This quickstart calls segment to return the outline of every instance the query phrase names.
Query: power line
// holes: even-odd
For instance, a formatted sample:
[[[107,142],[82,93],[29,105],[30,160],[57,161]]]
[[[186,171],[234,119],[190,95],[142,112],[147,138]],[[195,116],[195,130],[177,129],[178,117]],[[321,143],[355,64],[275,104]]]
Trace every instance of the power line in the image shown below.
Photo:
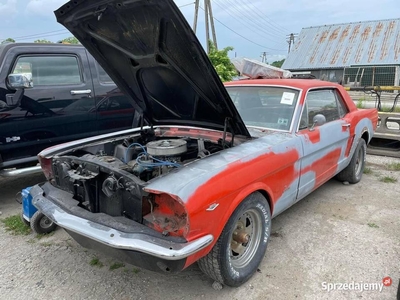
[[[46,35],[51,33],[60,32],[69,32],[69,31],[65,29],[63,29],[54,31],[39,33],[30,35],[15,37],[11,37],[16,40],[16,39],[33,38],[39,36]]]
[[[194,5],[195,3],[196,2],[191,2],[193,3],[190,3],[179,6],[177,7],[180,8],[185,7],[190,5]]]
[[[269,50],[282,52],[285,50],[279,49],[275,49],[267,47],[263,45],[257,43],[251,40],[240,34],[223,23],[216,18],[214,16],[214,20],[221,24],[223,26],[237,35],[250,42],[256,45]],[[204,12],[204,10],[200,5],[200,7]]]
[[[274,28],[269,25],[265,25],[260,22],[258,18],[255,18],[255,16],[245,9],[241,9],[236,6],[239,6],[240,8],[240,4],[235,4],[233,1],[229,0],[224,0],[227,1],[230,5],[228,9],[234,9],[238,12],[240,16],[244,16],[247,18],[246,23],[248,22],[253,23],[256,25],[257,29],[262,31],[266,33],[267,35],[276,37],[280,38],[287,32],[280,32],[278,31]],[[250,10],[252,9],[247,5],[245,1],[243,1],[243,5]],[[268,31],[264,29],[264,27],[268,27]]]
[[[259,13],[257,9],[251,1],[247,2],[255,9],[253,11],[267,23],[271,25],[273,27],[280,32],[284,33],[288,31],[287,29],[282,26],[276,26],[268,16],[263,16]],[[269,20],[271,21],[268,21]]]
[[[239,18],[237,18],[236,14],[229,12],[232,10],[236,10],[234,11],[241,13],[239,14],[245,15],[247,15],[240,11],[228,0],[227,1],[231,4],[230,6],[225,12],[227,13],[238,22],[242,24],[244,26],[253,31],[263,32],[265,34],[260,34],[262,35],[264,39],[268,40],[277,44],[277,43],[276,39],[280,39],[284,40],[284,36],[279,36],[275,33],[269,32],[263,29],[263,26],[261,26],[252,21],[252,20],[251,16],[246,16],[248,20],[244,21]],[[214,0],[213,2],[217,5],[222,9],[224,9],[223,5]],[[249,26],[253,24],[253,27]]]

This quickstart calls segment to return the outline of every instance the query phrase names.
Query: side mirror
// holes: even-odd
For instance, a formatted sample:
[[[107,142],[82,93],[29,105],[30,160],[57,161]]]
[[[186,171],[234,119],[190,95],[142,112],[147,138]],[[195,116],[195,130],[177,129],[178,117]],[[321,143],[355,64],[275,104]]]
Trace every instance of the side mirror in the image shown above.
[[[326,123],[326,119],[324,115],[320,114],[318,114],[313,117],[313,124],[311,128],[310,127],[310,131],[313,131],[315,127],[316,126],[320,126]]]
[[[8,77],[8,82],[11,87],[15,89],[23,89],[32,88],[33,86],[32,73],[23,73],[19,74],[9,74]]]

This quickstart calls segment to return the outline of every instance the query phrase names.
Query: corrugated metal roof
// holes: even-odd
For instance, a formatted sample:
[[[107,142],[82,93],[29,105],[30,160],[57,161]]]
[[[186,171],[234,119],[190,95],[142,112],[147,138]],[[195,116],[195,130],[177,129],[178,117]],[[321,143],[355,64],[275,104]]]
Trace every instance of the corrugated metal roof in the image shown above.
[[[339,68],[355,65],[400,65],[400,19],[393,19],[389,20],[373,21],[354,23],[327,25],[318,27],[303,28],[282,67],[289,70]]]

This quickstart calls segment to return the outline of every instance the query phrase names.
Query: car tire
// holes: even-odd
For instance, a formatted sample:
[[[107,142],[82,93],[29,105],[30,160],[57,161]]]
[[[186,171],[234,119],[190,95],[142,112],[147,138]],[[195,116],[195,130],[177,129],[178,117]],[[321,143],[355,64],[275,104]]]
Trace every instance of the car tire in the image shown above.
[[[270,235],[271,227],[271,214],[269,205],[263,194],[256,192],[245,198],[239,206],[235,210],[225,226],[217,242],[209,253],[198,261],[199,268],[207,275],[216,281],[227,286],[236,287],[241,285],[247,281],[255,273],[265,254]]]
[[[25,219],[24,217],[23,210],[21,212],[20,218],[21,217],[22,222],[27,226],[30,227],[30,222]]]
[[[366,150],[367,146],[365,140],[361,138],[357,146],[349,165],[336,176],[338,180],[344,182],[346,181],[352,184],[358,183],[361,179],[365,167],[366,155]]]
[[[35,233],[40,234],[47,234],[55,230],[56,226],[57,226],[56,223],[52,222],[49,218],[42,213],[38,211],[32,216],[30,223],[31,228]]]

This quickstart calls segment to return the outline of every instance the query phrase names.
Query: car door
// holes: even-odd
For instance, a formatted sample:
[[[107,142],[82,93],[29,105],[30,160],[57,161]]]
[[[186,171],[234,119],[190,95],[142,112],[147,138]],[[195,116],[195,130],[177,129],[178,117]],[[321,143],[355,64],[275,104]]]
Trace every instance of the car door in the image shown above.
[[[66,45],[62,47],[58,45],[53,47],[18,47],[10,49],[7,58],[11,67],[7,72],[8,74],[25,73],[32,73],[33,87],[25,90],[24,96],[18,106],[13,108],[13,115],[8,117],[8,126],[13,123],[14,130],[11,135],[13,139],[1,147],[3,160],[14,159],[20,157],[32,157],[45,148],[55,144],[96,134],[96,115],[87,111],[72,110],[67,107],[78,101],[85,103],[89,102],[87,106],[93,107],[93,86],[84,47],[79,46],[75,47]],[[8,89],[6,99],[14,96],[15,91]],[[4,124],[0,119],[0,127]]]
[[[347,109],[336,88],[328,88],[326,89],[319,89],[309,90],[305,98],[297,135],[301,139],[302,143],[304,156],[301,160],[301,166],[299,186],[297,200],[299,200],[328,180],[338,172],[340,163],[347,157],[345,155],[350,136],[350,125],[344,118],[347,113]],[[313,123],[313,120],[316,115],[322,115],[325,120],[324,124],[319,126]]]

